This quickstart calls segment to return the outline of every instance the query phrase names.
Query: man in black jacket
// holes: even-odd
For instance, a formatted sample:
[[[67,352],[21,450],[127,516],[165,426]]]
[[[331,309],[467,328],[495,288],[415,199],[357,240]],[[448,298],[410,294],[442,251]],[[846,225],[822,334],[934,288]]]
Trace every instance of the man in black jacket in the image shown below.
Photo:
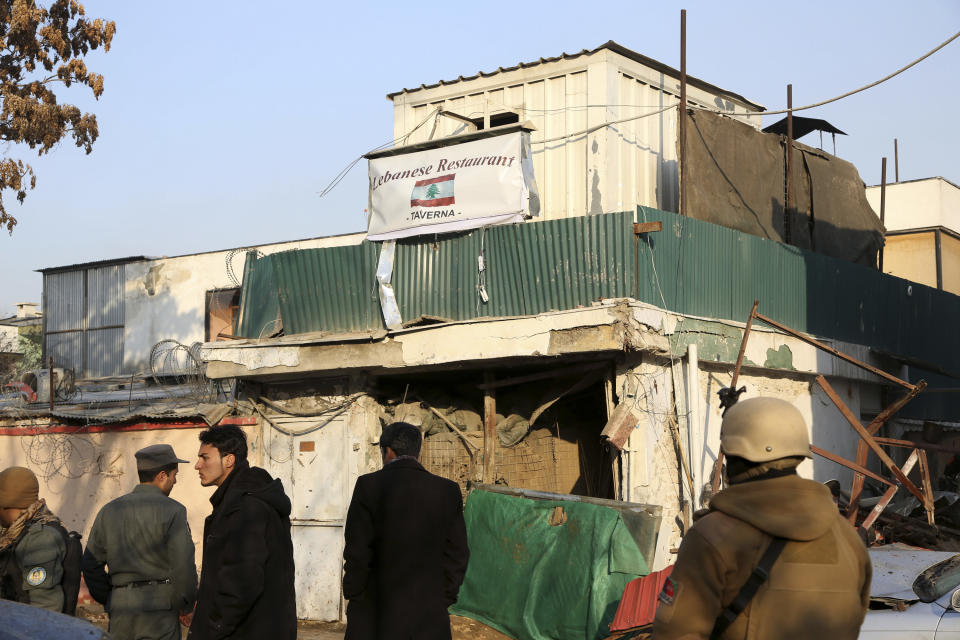
[[[248,464],[246,436],[237,426],[221,426],[202,431],[197,465],[202,485],[219,487],[210,499],[214,510],[204,523],[203,555],[197,606],[188,640],[295,640],[297,633],[293,553],[289,518],[291,505],[279,479],[272,479],[267,471]]]
[[[417,461],[422,437],[417,427],[404,423],[393,423],[385,429],[380,440],[384,469],[359,477],[347,515],[345,534],[343,593],[348,600],[346,640],[450,640],[451,632],[447,608],[455,602],[466,571],[469,555],[460,490],[457,484],[429,473]]]

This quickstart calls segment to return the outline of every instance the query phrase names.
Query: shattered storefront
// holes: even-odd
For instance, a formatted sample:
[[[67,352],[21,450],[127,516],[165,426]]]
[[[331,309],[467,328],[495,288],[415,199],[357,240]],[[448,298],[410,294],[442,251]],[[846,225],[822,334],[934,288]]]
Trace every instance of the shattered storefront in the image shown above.
[[[901,354],[955,371],[953,340],[934,320],[937,315],[959,311],[956,297],[891,278],[861,266],[788,247],[697,220],[642,208],[639,212],[473,230],[437,239],[396,241],[391,287],[403,324],[387,329],[379,290],[371,283],[378,259],[378,244],[248,257],[237,335],[254,335],[267,317],[283,328],[274,337],[205,344],[203,355],[210,378],[238,380],[237,394],[260,418],[264,464],[292,490],[301,617],[336,620],[344,613],[339,594],[344,516],[356,476],[381,467],[377,442],[382,425],[398,419],[419,425],[424,433],[423,462],[432,471],[456,481],[468,497],[481,485],[648,505],[661,509],[647,571],[668,566],[694,512],[709,500],[716,466],[721,415],[716,392],[730,385],[750,306],[756,297],[764,314],[885,370],[906,375]],[[798,337],[758,325],[746,344],[739,381],[750,396],[769,395],[790,400],[809,421],[813,442],[836,458],[857,460],[859,437],[817,381],[822,375],[852,414],[870,420],[894,398],[884,379],[821,352]],[[820,455],[800,467],[802,475],[851,487],[852,469]],[[486,302],[479,295],[477,255],[484,257]],[[950,407],[925,412],[927,419],[946,419]],[[900,436],[899,425],[891,423],[886,435]],[[875,460],[867,465],[875,474],[882,471]]]

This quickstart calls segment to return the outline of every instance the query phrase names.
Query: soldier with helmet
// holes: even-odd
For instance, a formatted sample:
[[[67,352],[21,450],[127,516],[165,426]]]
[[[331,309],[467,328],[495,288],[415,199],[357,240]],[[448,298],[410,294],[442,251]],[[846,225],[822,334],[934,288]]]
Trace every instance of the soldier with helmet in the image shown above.
[[[727,488],[712,498],[708,511],[699,517],[683,539],[673,571],[660,594],[653,631],[655,640],[761,638],[769,640],[804,638],[856,639],[869,603],[871,568],[868,552],[852,526],[840,515],[828,489],[815,481],[799,478],[795,468],[811,454],[807,427],[800,411],[784,400],[760,397],[739,402],[727,411],[721,427],[721,449],[727,459]]]

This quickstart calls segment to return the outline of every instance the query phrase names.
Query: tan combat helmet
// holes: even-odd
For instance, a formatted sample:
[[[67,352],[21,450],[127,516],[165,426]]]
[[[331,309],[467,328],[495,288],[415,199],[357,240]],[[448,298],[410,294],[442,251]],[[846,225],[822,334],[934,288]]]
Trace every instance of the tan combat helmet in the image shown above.
[[[760,463],[790,457],[812,457],[807,427],[802,414],[790,403],[777,398],[760,397],[740,401],[727,411],[722,422],[720,439],[721,449],[725,455],[739,457],[755,463]]]

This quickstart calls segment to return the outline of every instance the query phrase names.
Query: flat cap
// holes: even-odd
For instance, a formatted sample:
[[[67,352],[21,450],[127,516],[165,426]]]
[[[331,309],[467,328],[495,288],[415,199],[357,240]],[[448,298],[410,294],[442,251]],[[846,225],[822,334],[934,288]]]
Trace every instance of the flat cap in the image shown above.
[[[189,461],[178,458],[170,444],[155,444],[139,450],[135,453],[138,470],[145,471],[161,468],[176,463],[188,463]]]

